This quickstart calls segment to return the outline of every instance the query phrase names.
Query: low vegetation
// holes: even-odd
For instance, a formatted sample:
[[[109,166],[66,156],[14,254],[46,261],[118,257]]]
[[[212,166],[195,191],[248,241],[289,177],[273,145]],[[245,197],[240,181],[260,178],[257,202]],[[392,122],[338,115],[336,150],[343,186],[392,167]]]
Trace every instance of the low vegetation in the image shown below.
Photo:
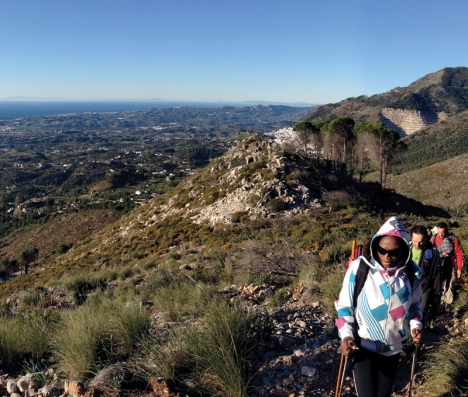
[[[268,201],[269,217],[248,217],[245,211],[235,211],[227,224],[194,223],[183,209],[189,204],[198,211],[206,204],[199,193],[208,186],[208,201],[218,201],[233,187],[221,179],[229,169],[219,158],[190,179],[190,191],[182,185],[108,224],[107,228],[98,217],[90,224],[95,225],[94,234],[69,241],[67,224],[60,224],[60,239],[50,244],[50,256],[40,256],[41,262],[31,274],[19,276],[0,285],[0,364],[3,370],[18,372],[27,365],[53,362],[60,377],[71,379],[90,380],[106,368],[123,364],[130,375],[114,378],[119,387],[135,379],[146,381],[160,376],[174,389],[199,395],[247,397],[256,349],[268,342],[272,327],[269,311],[285,303],[299,284],[322,301],[330,314],[334,313],[333,304],[340,290],[346,262],[354,239],[359,243],[372,236],[389,216],[397,214],[408,228],[418,223],[433,225],[442,218],[418,203],[405,207],[405,198],[383,190],[379,185],[356,183],[344,170],[332,172],[309,158],[278,149],[278,155],[293,164],[278,171],[277,177],[290,187],[300,178],[321,193],[327,205],[285,216],[285,202],[276,197]],[[266,284],[276,291],[265,310],[246,310],[237,299],[226,293],[232,285],[239,286]],[[235,167],[244,167],[242,177],[245,181],[269,169],[266,162],[250,161],[248,152]],[[463,217],[449,222],[464,246],[468,246],[468,228]],[[28,330],[19,332],[26,322]],[[297,171],[304,164],[309,168]]]

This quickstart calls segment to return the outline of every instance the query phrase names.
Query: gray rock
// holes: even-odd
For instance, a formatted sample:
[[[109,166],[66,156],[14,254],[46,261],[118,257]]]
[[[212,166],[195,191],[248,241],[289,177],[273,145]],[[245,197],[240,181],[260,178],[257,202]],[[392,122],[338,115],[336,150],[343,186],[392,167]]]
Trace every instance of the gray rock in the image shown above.
[[[13,379],[9,379],[7,382],[7,391],[9,394],[18,393],[19,391],[19,389],[17,385],[17,381]]]
[[[301,373],[306,376],[311,377],[315,376],[317,372],[317,370],[313,367],[305,366],[301,368]]]

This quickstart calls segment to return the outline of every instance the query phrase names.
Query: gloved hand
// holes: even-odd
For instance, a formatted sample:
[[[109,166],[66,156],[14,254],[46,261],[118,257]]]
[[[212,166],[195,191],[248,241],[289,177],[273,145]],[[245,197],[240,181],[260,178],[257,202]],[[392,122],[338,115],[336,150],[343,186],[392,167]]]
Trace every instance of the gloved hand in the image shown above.
[[[356,345],[353,338],[348,337],[344,339],[343,339],[340,346],[341,352],[344,356],[348,358],[354,354],[356,350]]]
[[[419,328],[415,328],[411,330],[412,340],[414,344],[420,344],[422,340],[422,334]]]

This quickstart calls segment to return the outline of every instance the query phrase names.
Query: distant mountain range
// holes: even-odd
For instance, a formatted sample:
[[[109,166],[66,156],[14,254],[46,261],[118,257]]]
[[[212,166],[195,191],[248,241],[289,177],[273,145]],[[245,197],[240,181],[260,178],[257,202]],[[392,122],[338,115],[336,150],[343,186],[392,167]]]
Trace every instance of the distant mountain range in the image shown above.
[[[182,104],[186,103],[192,105],[198,103],[205,105],[211,101],[200,101],[174,100],[168,100],[159,98],[141,99],[111,99],[107,98],[95,99],[90,99],[80,100],[67,98],[47,97],[12,96],[4,98],[1,98],[0,101],[36,102],[45,102],[49,101],[58,102],[156,102],[175,103]],[[283,102],[259,100],[247,100],[245,101],[218,101],[212,103],[231,105],[245,106],[262,105],[279,105],[297,107],[316,107],[321,105],[304,102]]]

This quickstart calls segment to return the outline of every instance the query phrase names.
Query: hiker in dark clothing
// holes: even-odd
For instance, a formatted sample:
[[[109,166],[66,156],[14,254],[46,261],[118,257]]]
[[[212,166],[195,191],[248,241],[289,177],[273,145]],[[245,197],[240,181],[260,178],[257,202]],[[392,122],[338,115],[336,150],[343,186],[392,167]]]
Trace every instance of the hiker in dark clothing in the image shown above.
[[[441,266],[439,252],[437,248],[431,244],[427,237],[428,235],[426,227],[417,225],[412,228],[410,232],[411,242],[410,242],[413,261],[421,268],[422,272],[421,278],[422,296],[422,301],[423,327],[426,328],[436,317],[438,313],[440,305],[442,290]]]
[[[452,284],[456,277],[460,278],[463,266],[464,256],[463,249],[458,238],[449,232],[447,223],[443,222],[437,223],[437,233],[431,240],[432,244],[438,248],[441,259],[442,277],[442,300],[446,305],[450,305],[453,301],[453,297]]]

